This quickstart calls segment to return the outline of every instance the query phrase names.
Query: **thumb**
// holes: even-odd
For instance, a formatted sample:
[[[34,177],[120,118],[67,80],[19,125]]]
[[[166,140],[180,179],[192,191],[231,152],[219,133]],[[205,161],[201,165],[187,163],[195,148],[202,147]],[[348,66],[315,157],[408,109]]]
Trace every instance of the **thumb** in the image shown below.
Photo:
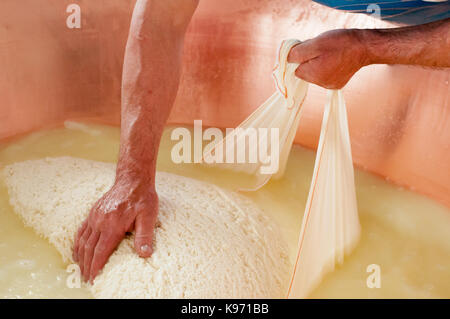
[[[154,227],[155,223],[156,215],[154,216],[148,213],[141,213],[136,216],[135,225],[135,249],[137,253],[140,257],[146,258],[151,256],[153,252],[153,247],[152,242],[153,244]]]
[[[287,60],[290,63],[294,63],[301,64],[316,57],[318,54],[313,41],[309,40],[302,42],[292,47],[288,55]]]

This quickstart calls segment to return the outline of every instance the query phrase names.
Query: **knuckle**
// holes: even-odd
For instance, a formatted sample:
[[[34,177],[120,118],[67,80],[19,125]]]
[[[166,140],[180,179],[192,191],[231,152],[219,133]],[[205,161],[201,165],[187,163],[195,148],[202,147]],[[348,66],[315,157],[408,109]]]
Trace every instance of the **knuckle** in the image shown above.
[[[94,243],[89,242],[87,243],[86,244],[86,248],[85,246],[86,251],[91,251],[95,248]]]
[[[101,254],[105,253],[107,249],[106,245],[102,244],[98,245],[97,244],[96,251]]]
[[[110,242],[108,241],[109,242],[104,242],[97,245],[97,247],[95,247],[95,250],[98,254],[103,255],[109,250],[109,248]]]
[[[107,250],[107,246],[106,245],[103,245],[99,246],[99,252],[101,253],[105,253]]]
[[[145,233],[137,235],[136,234],[135,238],[140,239],[151,239],[153,237],[152,234],[148,233]]]
[[[304,80],[308,80],[304,77],[306,77],[305,74],[306,76],[304,69],[305,68],[299,68],[301,67],[297,68],[296,72],[295,73],[296,76]]]

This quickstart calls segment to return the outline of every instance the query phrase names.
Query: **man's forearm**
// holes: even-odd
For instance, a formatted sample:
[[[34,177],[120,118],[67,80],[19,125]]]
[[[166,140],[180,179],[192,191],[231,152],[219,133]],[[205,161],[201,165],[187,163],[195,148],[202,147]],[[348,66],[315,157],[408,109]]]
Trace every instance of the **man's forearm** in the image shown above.
[[[433,67],[450,67],[450,19],[444,20],[422,25],[388,29],[378,29],[360,30],[360,38],[367,50],[367,64],[396,64],[419,65]]]
[[[121,140],[120,150],[116,181],[125,181],[132,184],[130,191],[141,186],[148,187],[153,185],[159,144],[163,129],[169,115],[176,96],[180,76],[183,41],[185,31],[196,6],[196,0],[175,0],[161,1],[139,0],[134,12],[125,54],[122,82],[122,107]],[[180,1],[184,2],[181,8],[176,8]]]

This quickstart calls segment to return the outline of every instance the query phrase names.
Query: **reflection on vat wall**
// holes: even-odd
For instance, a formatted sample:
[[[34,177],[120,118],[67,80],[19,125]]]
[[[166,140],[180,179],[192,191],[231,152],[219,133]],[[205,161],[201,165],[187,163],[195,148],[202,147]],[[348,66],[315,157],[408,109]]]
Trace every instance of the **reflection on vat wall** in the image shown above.
[[[78,1],[82,11],[82,29],[70,29],[66,28],[66,2],[55,0],[3,0],[0,4],[0,111],[0,139],[61,122],[68,118],[91,118],[119,125],[121,71],[125,44],[134,3],[118,0]],[[194,119],[202,119],[205,126],[235,127],[274,90],[271,73],[280,40],[287,38],[307,39],[329,29],[345,27],[385,27],[390,25],[366,16],[339,12],[305,0],[210,0],[201,2],[188,31],[184,51],[184,65],[179,93],[169,123],[192,124]],[[450,206],[450,136],[449,87],[450,71],[407,67],[375,65],[362,69],[349,83],[344,91],[347,104],[354,162],[359,166],[430,196]],[[317,146],[322,110],[325,99],[325,91],[313,85],[305,102],[305,112],[295,139],[296,143],[312,148]]]

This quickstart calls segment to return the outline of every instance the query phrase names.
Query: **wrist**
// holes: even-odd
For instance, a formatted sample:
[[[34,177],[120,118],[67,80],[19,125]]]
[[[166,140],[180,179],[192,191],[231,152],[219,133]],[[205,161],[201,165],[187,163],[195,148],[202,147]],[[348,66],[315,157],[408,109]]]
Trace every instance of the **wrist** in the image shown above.
[[[374,40],[375,34],[374,36],[373,30],[367,29],[354,29],[354,36],[359,45],[361,53],[361,62],[362,66],[366,66],[372,64],[377,64],[377,55],[374,49],[377,46],[374,46]]]
[[[156,193],[155,186],[155,171],[147,168],[141,168],[135,165],[131,167],[118,166],[116,172],[116,177],[115,181],[114,186],[123,189],[127,189],[130,195],[137,194],[139,195],[143,193]]]

